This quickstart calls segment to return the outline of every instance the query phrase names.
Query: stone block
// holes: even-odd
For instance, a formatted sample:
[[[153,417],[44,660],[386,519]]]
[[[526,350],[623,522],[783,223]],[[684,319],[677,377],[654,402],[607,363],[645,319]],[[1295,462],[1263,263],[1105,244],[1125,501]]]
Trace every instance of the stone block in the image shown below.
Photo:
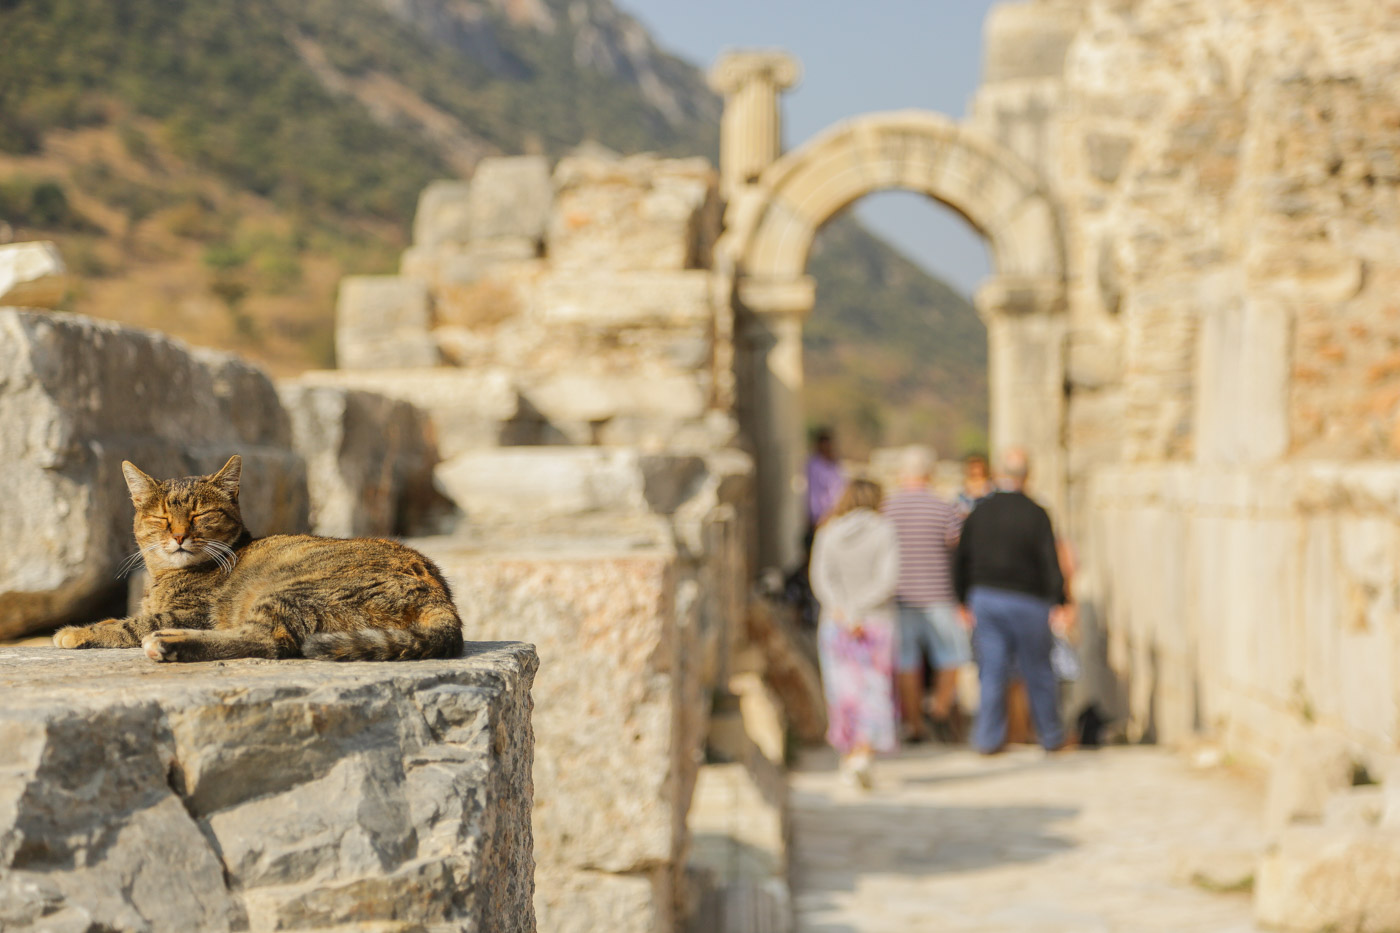
[[[65,296],[68,286],[68,279],[66,267],[55,244],[47,241],[0,244],[0,307],[8,306],[42,308],[56,308]]]
[[[550,539],[537,532],[467,544],[460,538],[417,538],[412,543],[438,562],[454,591],[468,639],[493,638],[500,631],[534,643],[543,663],[535,685],[536,717],[534,841],[538,867],[536,904],[543,928],[648,933],[673,930],[675,907],[672,877],[680,868],[686,847],[685,816],[702,748],[688,745],[682,729],[684,697],[695,695],[684,683],[683,637],[678,625],[674,551],[665,525],[608,524],[616,537],[579,533],[580,524],[570,521],[567,532]]]
[[[555,171],[556,196],[546,235],[547,255],[557,269],[674,270],[707,266],[718,227],[717,175],[704,159],[663,160],[650,156],[635,156],[615,162],[576,157],[562,159]]]
[[[1356,829],[1380,825],[1387,809],[1387,794],[1385,789],[1377,785],[1364,785],[1349,788],[1331,795],[1324,804],[1321,822],[1330,827]]]
[[[479,447],[494,447],[508,440],[512,424],[523,416],[518,395],[508,374],[500,370],[472,370],[439,368],[415,370],[331,370],[310,372],[298,377],[298,384],[358,389],[409,403],[426,414],[431,423],[439,455],[445,459]]]
[[[86,621],[122,604],[123,584],[114,577],[123,558],[132,551],[132,505],[119,466],[125,458],[156,477],[171,477],[213,472],[236,452],[244,457],[241,503],[245,520],[256,534],[306,531],[308,504],[304,463],[292,448],[290,426],[270,380],[259,370],[231,355],[191,349],[162,335],[68,314],[5,310],[0,315],[0,439],[0,461],[6,465],[8,508],[0,509],[0,539],[25,542],[25,546],[0,550],[0,637],[11,637],[63,623]]]
[[[539,661],[527,644],[471,644],[463,658],[449,661],[345,665],[310,662],[228,661],[211,671],[152,665],[138,650],[67,652],[46,648],[0,648],[0,684],[11,699],[0,713],[0,916],[6,931],[125,929],[177,933],[190,930],[435,929],[533,932],[531,681]]]
[[[432,470],[438,458],[429,418],[411,403],[360,390],[290,381],[281,383],[277,389],[291,420],[294,447],[307,463],[311,528],[315,534],[337,537],[389,536],[422,530],[433,503]]]
[[[522,379],[521,394],[545,418],[556,425],[585,424],[627,417],[653,419],[676,422],[700,419],[705,415],[708,399],[705,383],[694,374],[658,366],[640,367],[630,372],[610,372],[582,362]]]
[[[537,242],[543,239],[554,194],[548,160],[542,156],[515,156],[482,159],[472,177],[468,214],[471,239],[478,241],[507,237],[520,238]]]
[[[336,321],[336,353],[338,367],[345,369],[378,369],[408,367],[433,367],[439,362],[438,352],[430,334],[432,320],[427,286],[421,280],[392,276],[350,276],[341,281],[337,302]]]
[[[1314,728],[1299,731],[1287,742],[1276,757],[1270,770],[1265,803],[1265,825],[1270,832],[1277,832],[1296,822],[1316,822],[1322,819],[1327,802],[1331,796],[1352,787],[1355,759],[1349,742],[1334,733]]]
[[[530,311],[548,327],[565,326],[597,331],[637,330],[645,328],[699,330],[707,334],[714,314],[711,304],[712,275],[704,270],[618,273],[597,275],[575,272],[552,274],[542,277],[530,294]]]
[[[463,244],[447,243],[432,247],[412,247],[405,251],[401,259],[400,274],[405,277],[422,280],[436,287],[473,284],[504,265],[529,261],[538,257],[539,245],[536,241],[522,237],[511,237]]]
[[[420,195],[414,220],[413,241],[415,248],[433,248],[445,243],[466,243],[470,238],[470,182],[458,180],[439,180],[428,185]]]
[[[588,447],[547,446],[543,447],[514,447],[466,452],[444,461],[434,470],[437,486],[472,521],[533,520],[595,512],[630,513],[675,511],[691,495],[704,471],[704,461],[694,456],[644,455],[635,450]]]
[[[1325,826],[1298,826],[1289,828],[1280,838],[1277,847],[1261,860],[1256,880],[1254,905],[1255,921],[1272,929],[1310,933],[1345,930],[1349,933],[1390,933],[1400,928],[1400,832],[1374,828],[1344,829]]]

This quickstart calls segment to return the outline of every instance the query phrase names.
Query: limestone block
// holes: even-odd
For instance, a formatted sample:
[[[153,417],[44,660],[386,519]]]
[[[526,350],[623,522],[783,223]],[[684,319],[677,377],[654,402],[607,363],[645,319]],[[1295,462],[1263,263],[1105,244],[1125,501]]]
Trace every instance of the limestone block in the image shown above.
[[[489,638],[506,631],[535,645],[543,662],[535,687],[536,715],[534,842],[538,867],[536,904],[544,928],[573,930],[670,931],[674,909],[671,877],[681,864],[686,844],[684,822],[701,748],[685,745],[680,727],[684,689],[677,618],[673,552],[665,525],[618,524],[619,538],[580,534],[572,521],[570,532],[550,540],[537,536],[465,544],[461,538],[418,538],[412,542],[439,563],[454,591],[468,638]]]
[[[534,241],[543,239],[554,194],[548,160],[543,156],[516,156],[483,159],[478,165],[471,180],[468,216],[470,233],[473,240],[487,240],[503,237],[516,237]]]
[[[422,281],[394,276],[353,276],[342,279],[337,300],[336,335],[337,366],[344,369],[364,369],[435,366],[439,361],[437,350],[430,336],[431,316],[427,286]]]
[[[1031,78],[1059,79],[1063,69],[1066,54],[1083,14],[1077,8],[1038,3],[999,3],[991,8],[985,26],[985,57],[983,79],[986,84]]]
[[[439,453],[445,459],[475,448],[495,446],[503,442],[502,437],[522,414],[518,396],[507,373],[499,370],[470,370],[438,368],[417,370],[330,370],[305,373],[298,378],[298,384],[358,389],[406,402],[426,413],[431,423]]]
[[[407,278],[419,279],[437,287],[470,284],[478,281],[502,266],[532,260],[538,256],[539,246],[536,241],[523,237],[511,237],[463,244],[446,243],[431,247],[414,246],[405,251],[401,259],[400,274]]]
[[[661,160],[651,156],[634,156],[615,162],[576,157],[562,159],[555,171],[556,198],[550,217],[546,239],[548,258],[558,269],[675,270],[707,266],[718,224],[717,176],[704,159]]]
[[[530,311],[548,326],[574,326],[599,330],[613,330],[651,328],[707,329],[714,315],[709,299],[713,283],[711,273],[702,270],[685,271],[613,273],[592,275],[576,271],[558,272],[542,277],[530,296]]]
[[[6,930],[137,929],[150,931],[427,928],[472,931],[533,931],[531,683],[538,661],[529,645],[471,644],[463,658],[449,661],[347,665],[306,662],[233,661],[193,668],[152,665],[138,650],[69,652],[48,648],[0,648],[0,685],[9,699],[0,714],[0,916]]]
[[[45,308],[55,308],[62,300],[68,288],[67,270],[55,244],[47,241],[0,244],[0,307],[7,306]]]
[[[227,354],[192,350],[162,335],[68,314],[5,310],[0,313],[0,436],[0,463],[5,463],[9,508],[0,509],[0,539],[25,542],[25,546],[0,549],[0,637],[11,637],[65,622],[95,618],[110,604],[121,605],[124,587],[114,576],[123,558],[132,551],[132,505],[119,466],[125,458],[157,478],[213,472],[236,452],[245,457],[240,503],[248,526],[257,534],[306,531],[308,504],[304,461],[292,450],[290,426],[270,380],[259,370]]]
[[[413,242],[416,248],[432,248],[444,243],[466,243],[470,238],[470,198],[471,186],[469,182],[457,180],[439,180],[428,185],[420,195],[414,221]]]
[[[473,521],[527,518],[531,520],[593,512],[672,512],[689,496],[704,468],[704,462],[695,456],[644,455],[635,450],[592,447],[547,446],[543,447],[511,447],[462,453],[438,465],[434,475],[439,488]]]
[[[1265,826],[1272,832],[1280,831],[1294,822],[1321,820],[1327,801],[1333,794],[1351,787],[1353,779],[1354,757],[1349,742],[1334,733],[1316,728],[1298,731],[1279,752],[1270,770],[1265,803]]]
[[[438,456],[427,416],[410,403],[361,390],[288,381],[281,383],[277,389],[291,420],[294,447],[307,463],[311,527],[315,534],[337,537],[384,536],[406,533],[421,527],[433,500],[432,471]]]
[[[610,372],[584,364],[577,364],[522,379],[521,393],[542,416],[557,424],[603,422],[624,416],[645,417],[677,421],[702,418],[708,401],[705,383],[694,374],[655,366],[635,369],[630,372]]]
[[[1256,877],[1254,908],[1256,921],[1271,928],[1302,933],[1345,930],[1354,933],[1388,933],[1400,928],[1400,832],[1378,829],[1340,829],[1327,826],[1295,826],[1284,832],[1276,848],[1262,859]]]

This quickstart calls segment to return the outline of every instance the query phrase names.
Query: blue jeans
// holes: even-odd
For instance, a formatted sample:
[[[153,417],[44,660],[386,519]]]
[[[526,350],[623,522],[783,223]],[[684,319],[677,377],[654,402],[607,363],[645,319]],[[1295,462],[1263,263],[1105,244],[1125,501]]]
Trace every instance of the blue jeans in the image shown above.
[[[972,733],[972,744],[979,752],[988,753],[998,750],[1004,743],[1006,735],[1006,686],[1011,673],[1018,668],[1025,683],[1035,730],[1042,746],[1050,750],[1062,744],[1064,737],[1058,709],[1057,682],[1049,661],[1054,638],[1049,627],[1050,603],[1034,596],[987,587],[974,587],[969,595],[969,606],[975,618],[973,641],[979,667],[980,701]]]

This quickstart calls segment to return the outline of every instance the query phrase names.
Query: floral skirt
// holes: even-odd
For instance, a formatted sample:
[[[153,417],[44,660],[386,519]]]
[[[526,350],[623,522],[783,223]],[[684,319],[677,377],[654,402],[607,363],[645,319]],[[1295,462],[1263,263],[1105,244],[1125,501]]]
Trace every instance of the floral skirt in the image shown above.
[[[893,751],[897,746],[896,710],[893,675],[896,646],[896,630],[893,618],[873,616],[862,621],[860,636],[855,635],[846,627],[829,619],[822,619],[818,632],[818,648],[829,721],[827,736],[829,743],[843,755],[859,745],[867,745],[875,751]]]

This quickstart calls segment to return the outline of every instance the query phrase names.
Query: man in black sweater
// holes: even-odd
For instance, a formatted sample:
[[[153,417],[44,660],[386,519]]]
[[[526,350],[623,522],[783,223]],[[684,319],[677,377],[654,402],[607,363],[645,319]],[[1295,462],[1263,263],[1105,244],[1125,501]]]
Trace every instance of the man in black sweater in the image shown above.
[[[1002,458],[1000,490],[978,503],[963,525],[954,564],[954,584],[962,613],[974,621],[973,642],[979,667],[980,703],[973,729],[972,745],[986,755],[1000,750],[1006,741],[1006,683],[1013,669],[1018,669],[1025,682],[1037,736],[1046,750],[1059,748],[1065,739],[1058,711],[1056,679],[1049,660],[1054,639],[1049,624],[1050,609],[1065,602],[1064,586],[1051,521],[1045,510],[1022,492],[1030,468],[1025,451],[1011,448]]]

